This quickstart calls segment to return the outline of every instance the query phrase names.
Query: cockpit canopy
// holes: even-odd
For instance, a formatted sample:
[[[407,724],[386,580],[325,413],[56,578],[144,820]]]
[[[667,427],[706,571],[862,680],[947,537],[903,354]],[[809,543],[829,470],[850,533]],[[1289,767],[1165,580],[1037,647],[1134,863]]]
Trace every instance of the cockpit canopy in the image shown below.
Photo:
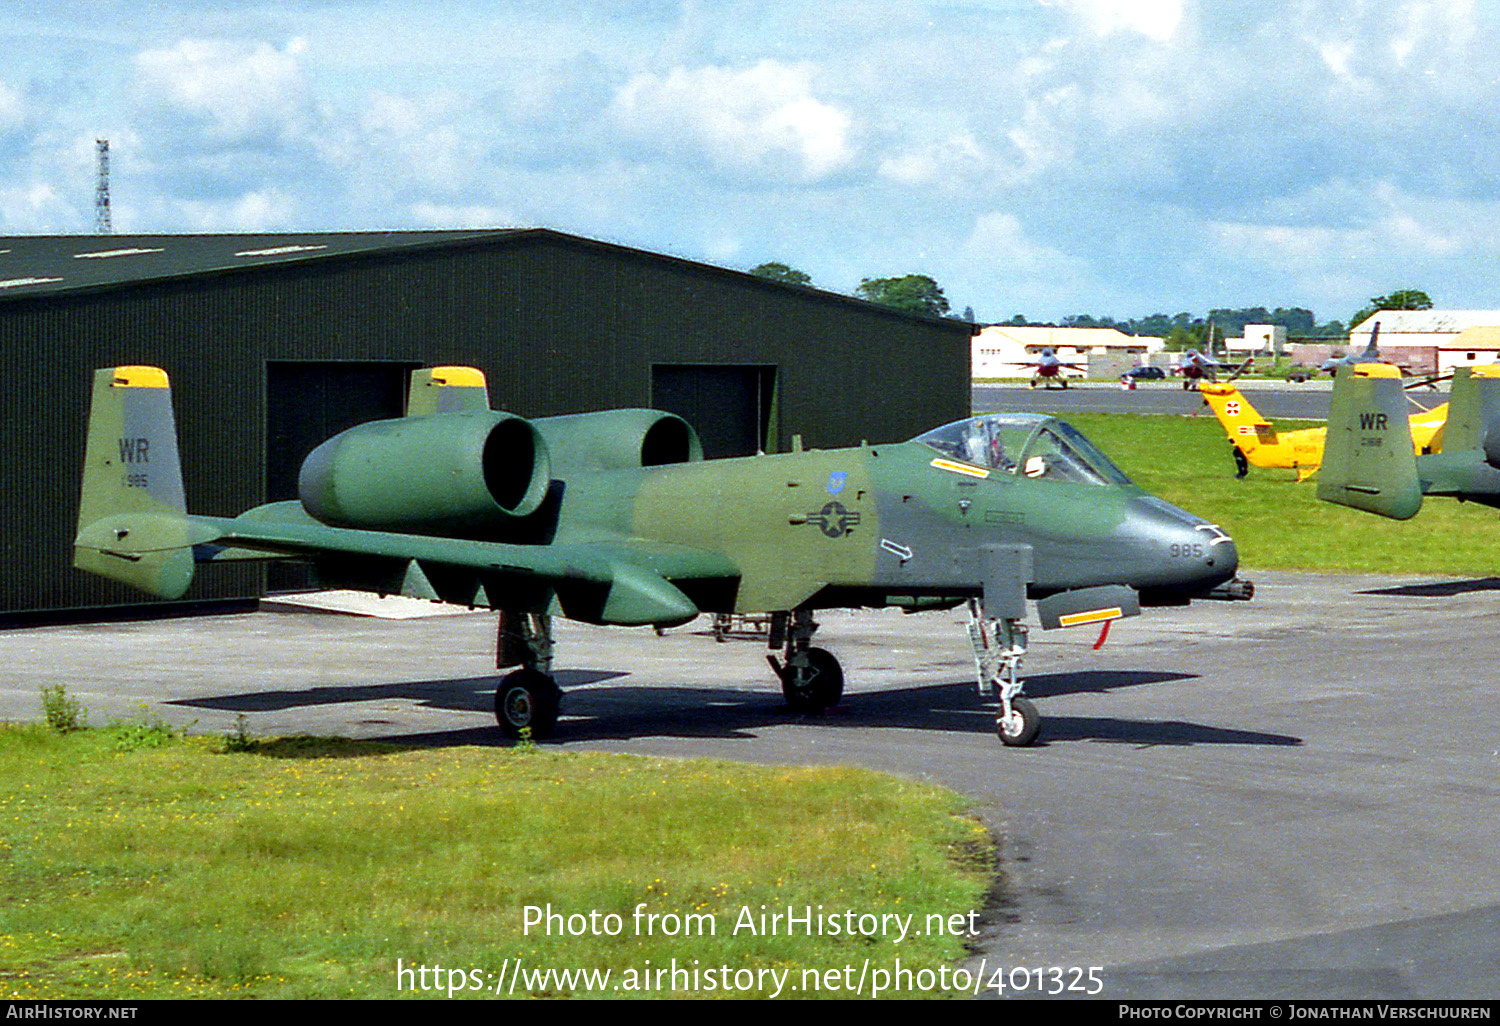
[[[949,458],[977,467],[1032,478],[1099,485],[1125,485],[1131,483],[1123,471],[1077,430],[1061,420],[1043,414],[1016,414],[985,415],[944,425],[915,438]]]

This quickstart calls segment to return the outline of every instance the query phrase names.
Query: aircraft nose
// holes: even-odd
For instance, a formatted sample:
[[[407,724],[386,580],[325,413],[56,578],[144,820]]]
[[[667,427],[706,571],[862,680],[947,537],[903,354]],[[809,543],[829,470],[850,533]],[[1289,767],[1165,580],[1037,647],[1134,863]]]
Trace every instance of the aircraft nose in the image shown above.
[[[1233,539],[1218,526],[1159,499],[1142,499],[1136,519],[1137,536],[1142,544],[1143,588],[1168,590],[1185,594],[1201,594],[1234,577],[1238,568],[1238,551]]]

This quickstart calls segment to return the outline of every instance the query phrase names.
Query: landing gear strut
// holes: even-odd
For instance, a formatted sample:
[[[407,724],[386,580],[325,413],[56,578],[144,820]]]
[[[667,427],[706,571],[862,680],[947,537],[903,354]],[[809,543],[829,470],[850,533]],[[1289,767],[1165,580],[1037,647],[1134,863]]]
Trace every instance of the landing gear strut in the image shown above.
[[[987,699],[998,698],[999,704],[996,726],[998,737],[1006,746],[1023,746],[1031,744],[1038,734],[1042,720],[1034,703],[1021,695],[1022,687],[1019,670],[1027,649],[1028,627],[1019,620],[1006,618],[992,620],[984,615],[977,600],[968,601],[970,619],[968,630],[974,655],[980,696]]]
[[[1247,476],[1249,467],[1248,459],[1240,448],[1231,441],[1233,456],[1236,466],[1236,479],[1243,479]]]
[[[558,716],[562,694],[550,673],[553,647],[550,615],[517,613],[502,611],[499,620],[497,647],[497,669],[520,664],[520,668],[501,679],[495,693],[495,713],[499,727],[506,736],[516,740],[526,735],[536,741],[550,736]]]
[[[784,648],[784,664],[773,655],[767,655],[768,661],[782,681],[783,692],[788,704],[794,711],[804,713],[820,713],[838,702],[842,695],[844,682],[842,669],[836,658],[825,650],[809,646],[817,627],[810,610],[799,609],[789,612],[773,612],[769,635],[769,648]]]

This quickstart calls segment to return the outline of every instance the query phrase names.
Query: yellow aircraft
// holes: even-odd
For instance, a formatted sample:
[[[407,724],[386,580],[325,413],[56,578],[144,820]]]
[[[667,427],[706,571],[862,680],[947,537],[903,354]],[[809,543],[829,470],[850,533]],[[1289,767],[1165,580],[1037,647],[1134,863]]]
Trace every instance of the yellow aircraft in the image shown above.
[[[1200,382],[1199,391],[1225,429],[1234,448],[1239,477],[1245,477],[1249,466],[1294,469],[1297,482],[1304,481],[1317,471],[1322,461],[1326,431],[1323,427],[1279,431],[1259,413],[1232,382]],[[1415,454],[1423,454],[1440,451],[1442,431],[1447,415],[1448,403],[1410,416],[1411,433]]]

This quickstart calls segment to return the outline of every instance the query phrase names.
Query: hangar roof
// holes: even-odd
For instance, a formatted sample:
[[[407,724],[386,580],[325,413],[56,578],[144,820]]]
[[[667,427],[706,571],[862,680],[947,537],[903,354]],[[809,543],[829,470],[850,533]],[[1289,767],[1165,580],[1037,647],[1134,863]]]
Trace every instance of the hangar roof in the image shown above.
[[[1500,310],[1473,310],[1429,309],[1425,310],[1385,310],[1377,311],[1350,329],[1350,341],[1367,340],[1373,323],[1379,322],[1381,339],[1392,334],[1455,334],[1469,327],[1500,325]]]
[[[445,243],[514,232],[432,231],[428,232],[361,232],[302,234],[138,235],[0,236],[0,301],[4,300],[216,272]]]
[[[897,316],[976,333],[979,328],[967,322],[907,312],[817,288],[769,281],[738,271],[539,228],[304,233],[0,236],[0,301],[63,295],[175,278],[241,271],[262,266],[293,264],[400,251],[507,240],[547,239],[691,266],[756,282],[767,287],[788,289]]]

